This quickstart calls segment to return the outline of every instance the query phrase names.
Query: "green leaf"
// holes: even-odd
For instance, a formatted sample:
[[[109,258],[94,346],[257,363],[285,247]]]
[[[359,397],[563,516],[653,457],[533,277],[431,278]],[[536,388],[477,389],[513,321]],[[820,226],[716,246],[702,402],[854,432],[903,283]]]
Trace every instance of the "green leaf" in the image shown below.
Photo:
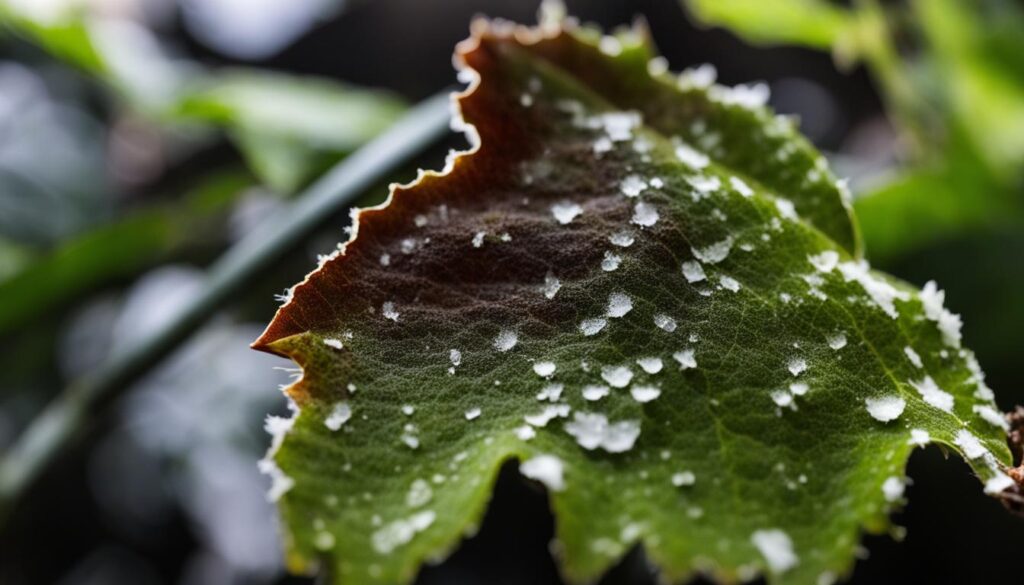
[[[405,107],[396,96],[322,79],[238,68],[216,71],[204,69],[197,64],[172,59],[163,53],[158,39],[149,31],[132,23],[92,16],[76,10],[36,15],[33,10],[0,5],[0,23],[24,35],[54,55],[102,80],[124,101],[153,120],[171,126],[186,125],[222,128],[235,143],[253,171],[271,188],[286,193],[293,192],[317,173],[392,124]]]
[[[828,49],[847,35],[854,25],[855,20],[850,12],[834,5],[826,0],[775,0],[768,2],[753,0],[686,0],[686,4],[697,19],[709,25],[724,26],[750,42],[771,44],[788,43],[824,49]]]
[[[1012,486],[1003,422],[972,353],[960,347],[959,319],[942,307],[942,294],[932,283],[922,292],[871,270],[857,257],[856,228],[824,160],[783,121],[751,102],[751,90],[704,86],[698,74],[649,74],[643,42],[544,25],[540,30],[480,24],[456,54],[465,74],[480,78],[457,102],[479,141],[473,152],[454,158],[444,174],[425,173],[413,184],[394,188],[388,204],[358,212],[352,239],[297,286],[255,347],[295,359],[304,376],[286,390],[297,406],[293,419],[267,419],[275,440],[262,469],[274,478],[270,496],[279,499],[290,568],[301,572],[324,566],[335,583],[408,583],[423,562],[442,558],[479,525],[499,468],[510,459],[549,488],[557,528],[554,546],[568,580],[592,581],[639,542],[669,581],[677,582],[698,571],[726,581],[767,573],[771,582],[818,583],[850,571],[861,531],[885,531],[888,511],[902,502],[904,465],[913,448],[933,441],[965,456],[992,494]]]
[[[394,122],[404,109],[401,101],[382,92],[372,92],[335,82],[273,73],[239,70],[227,70],[220,73],[202,86],[189,91],[178,106],[177,114],[186,118],[206,120],[228,128],[253,169],[261,175],[269,185],[283,192],[292,192],[321,167],[333,162],[339,153],[346,153],[361,145]]]

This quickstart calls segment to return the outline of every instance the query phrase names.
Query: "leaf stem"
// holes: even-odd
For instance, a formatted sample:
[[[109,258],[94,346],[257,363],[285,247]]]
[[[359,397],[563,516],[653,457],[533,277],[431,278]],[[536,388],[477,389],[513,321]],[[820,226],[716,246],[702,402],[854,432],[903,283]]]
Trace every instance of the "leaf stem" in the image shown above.
[[[208,270],[203,291],[163,326],[129,349],[113,356],[102,366],[72,383],[43,410],[0,461],[0,523],[19,498],[95,413],[125,392],[132,383],[155,366],[244,288],[257,275],[266,270],[325,221],[397,168],[440,140],[447,132],[449,116],[447,91],[422,101],[385,132],[343,160],[304,192],[283,217],[274,217],[227,250]]]

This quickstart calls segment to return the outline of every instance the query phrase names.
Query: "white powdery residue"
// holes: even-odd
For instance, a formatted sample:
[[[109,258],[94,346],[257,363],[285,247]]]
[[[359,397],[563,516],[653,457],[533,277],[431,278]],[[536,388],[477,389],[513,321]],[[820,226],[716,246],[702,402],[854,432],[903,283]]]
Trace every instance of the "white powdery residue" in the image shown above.
[[[475,233],[472,239],[471,243],[474,248],[481,248],[484,242],[484,239],[487,232],[481,231]]]
[[[682,272],[688,283],[693,283],[705,280],[706,276],[702,266],[699,262],[691,260],[683,262],[681,266]]]
[[[987,480],[984,485],[984,493],[991,495],[998,495],[1015,484],[1014,480],[1004,473],[998,472],[994,476]]]
[[[326,338],[322,340],[323,344],[334,349],[339,350],[343,349],[343,344],[341,340],[334,338]]]
[[[743,180],[735,176],[730,178],[730,183],[733,189],[737,191],[741,196],[746,197],[751,197],[754,192]]]
[[[798,564],[799,560],[793,549],[793,544],[790,538],[784,531],[778,529],[756,530],[751,536],[751,541],[765,559],[770,570],[775,573],[785,572]]]
[[[658,211],[652,204],[641,201],[634,206],[634,211],[631,222],[642,227],[651,227],[655,225],[660,218]]]
[[[449,353],[449,357],[450,361],[453,366],[459,366],[462,360],[462,356],[461,352],[457,349],[451,349]]]
[[[655,325],[666,332],[671,333],[675,331],[677,327],[677,322],[671,317],[662,313],[654,314],[653,320]]]
[[[347,421],[351,419],[352,414],[352,410],[347,401],[341,401],[334,405],[329,415],[324,419],[324,424],[330,431],[338,431]]]
[[[883,397],[865,399],[866,409],[873,418],[881,422],[889,422],[896,419],[905,411],[906,403],[903,398],[893,395],[881,396]]]
[[[601,371],[601,376],[610,386],[617,388],[624,388],[628,386],[633,377],[633,373],[631,369],[625,366],[604,366]]]
[[[870,273],[870,266],[864,261],[854,262],[850,261],[837,264],[846,282],[854,281],[858,282],[874,303],[893,319],[899,317],[893,301],[898,300],[906,300],[910,298],[908,293],[897,289],[888,282]]]
[[[585,336],[592,336],[602,331],[607,324],[607,320],[603,318],[592,318],[590,319],[586,319],[580,322],[579,327],[580,332]]]
[[[562,460],[554,455],[542,454],[533,457],[521,463],[519,469],[523,476],[539,481],[545,485],[548,489],[554,492],[564,491],[565,487],[564,474],[564,466]]]
[[[576,203],[568,202],[560,202],[551,206],[550,211],[558,223],[564,225],[568,224],[583,212],[582,207]]]
[[[613,245],[624,248],[630,246],[635,242],[635,238],[632,232],[625,230],[619,231],[609,236],[609,240]]]
[[[637,360],[637,364],[648,374],[657,374],[663,369],[663,363],[661,359],[657,357],[647,357],[645,358],[641,358]]]
[[[626,176],[620,183],[620,189],[623,194],[628,197],[636,197],[640,195],[642,191],[646,189],[649,185],[638,175],[632,174]]]
[[[432,490],[428,482],[422,479],[415,479],[412,483],[406,497],[406,505],[412,508],[416,508],[424,506],[432,500],[433,494]]]
[[[511,330],[505,329],[500,331],[493,341],[493,347],[500,352],[506,352],[514,348],[518,341],[518,334]]]
[[[680,142],[675,149],[675,153],[678,159],[685,164],[693,169],[698,170],[705,168],[709,165],[710,159],[704,154],[685,143]]]
[[[969,431],[961,429],[956,434],[954,441],[963,451],[965,455],[968,459],[977,459],[986,456],[989,452],[979,439]]]
[[[792,358],[787,364],[787,368],[793,376],[798,376],[807,369],[808,366],[806,360],[802,358]]]
[[[541,287],[541,291],[547,299],[553,299],[561,287],[560,280],[550,273],[545,276],[544,284]]]
[[[295,485],[295,480],[285,474],[276,463],[273,458],[283,442],[285,437],[294,424],[298,410],[294,408],[292,417],[288,418],[276,416],[268,416],[265,421],[264,429],[272,438],[270,446],[265,456],[258,463],[258,468],[261,473],[271,478],[271,486],[268,491],[266,497],[269,502],[276,502]]]
[[[412,416],[415,412],[416,410],[414,406],[407,404],[401,407],[402,412],[407,416]]]
[[[536,396],[537,400],[555,402],[559,400],[564,388],[564,384],[548,384]]]
[[[731,235],[723,240],[702,248],[691,248],[691,251],[696,258],[702,262],[709,264],[716,264],[726,259],[730,253],[734,240]]]
[[[609,251],[606,251],[602,260],[601,265],[602,270],[606,272],[611,272],[616,270],[621,265],[622,257]]]
[[[600,385],[588,385],[583,387],[581,393],[584,399],[591,401],[596,401],[601,399],[608,395],[610,390],[608,386]]]
[[[790,200],[783,198],[776,198],[775,203],[776,207],[780,214],[783,218],[795,221],[799,219],[794,204]]]
[[[952,412],[954,404],[954,397],[940,388],[930,376],[926,376],[923,380],[917,382],[911,381],[910,383],[919,393],[924,401],[928,404],[934,407],[947,412]]]
[[[944,306],[945,295],[944,291],[938,289],[937,284],[933,281],[928,281],[920,293],[920,298],[927,318],[936,323],[945,343],[950,347],[959,348],[961,341],[961,332],[962,322],[960,316],[950,312]]]
[[[684,471],[673,474],[671,478],[671,482],[675,487],[691,486],[696,484],[696,478],[694,473],[690,471]]]
[[[722,287],[734,293],[739,291],[741,285],[737,280],[729,276],[725,275],[719,275],[719,282]]]
[[[379,554],[389,554],[397,548],[409,542],[419,533],[430,527],[433,523],[436,517],[435,513],[429,509],[412,515],[408,518],[396,520],[386,525],[373,533],[371,540],[374,548]]]
[[[557,417],[567,417],[570,411],[570,406],[566,404],[556,404],[547,406],[539,413],[532,415],[528,415],[524,416],[524,421],[534,427],[542,427],[546,426],[548,422]]]
[[[611,318],[620,318],[632,311],[633,305],[631,298],[624,293],[618,292],[612,292],[609,296],[606,315]]]
[[[691,348],[688,348],[674,353],[673,357],[680,365],[680,369],[692,369],[697,367],[697,363],[695,359],[695,350]]]
[[[654,386],[645,385],[643,386],[635,386],[631,387],[630,392],[634,400],[639,403],[646,403],[657,399],[661,394],[661,390]]]
[[[913,348],[909,346],[904,346],[904,352],[907,357],[913,365],[917,368],[923,368],[923,363],[921,358],[917,352]]]
[[[1006,419],[1001,413],[991,406],[987,405],[974,405],[972,408],[973,412],[979,415],[982,419],[991,424],[1005,430],[1009,430],[1010,426]]]
[[[390,301],[383,303],[381,311],[384,318],[397,322],[399,318],[399,313],[396,309],[394,303]]]
[[[557,367],[555,363],[550,361],[541,361],[533,363],[532,370],[539,376],[545,378],[552,376],[555,372]]]
[[[809,384],[802,382],[794,382],[789,385],[789,389],[791,394],[795,396],[801,396],[806,395],[809,390]]]
[[[469,421],[473,420],[477,418],[482,414],[482,410],[478,407],[474,407],[465,411],[464,415],[465,419]]]
[[[907,444],[924,447],[931,441],[930,434],[927,430],[919,429],[912,429],[910,438]]]
[[[830,250],[826,250],[814,255],[808,255],[807,260],[819,271],[825,273],[829,273],[838,265],[839,259],[839,255],[836,251]]]
[[[611,453],[620,453],[630,450],[639,436],[641,428],[640,421],[636,420],[626,420],[613,423],[609,423],[607,417],[601,414],[576,412],[573,420],[565,424],[565,429],[567,433],[574,437],[579,445],[588,450],[599,448]]]
[[[386,267],[390,265],[391,259],[390,254],[384,253],[379,257],[379,261],[380,265]]]
[[[882,492],[887,502],[895,502],[902,498],[905,490],[906,485],[903,478],[895,476],[891,476],[884,481],[881,487]]]

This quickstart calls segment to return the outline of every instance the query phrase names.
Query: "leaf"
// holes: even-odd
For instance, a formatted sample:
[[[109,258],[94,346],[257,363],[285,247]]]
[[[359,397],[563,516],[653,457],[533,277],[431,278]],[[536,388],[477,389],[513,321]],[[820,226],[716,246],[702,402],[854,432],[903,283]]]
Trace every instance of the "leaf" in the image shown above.
[[[834,5],[826,0],[778,0],[767,2],[752,0],[686,0],[686,5],[699,20],[710,25],[724,26],[750,42],[771,44],[788,43],[824,49],[830,48],[844,37],[854,27],[855,19],[851,12]]]
[[[382,92],[372,92],[335,82],[274,73],[239,70],[228,70],[189,92],[177,108],[178,116],[206,120],[227,127],[252,167],[274,188],[283,192],[292,192],[323,166],[332,162],[336,155],[353,150],[393,123],[404,109],[401,101]]]
[[[445,173],[424,173],[414,184],[394,187],[388,204],[358,212],[352,239],[297,286],[254,347],[289,357],[302,366],[303,376],[286,390],[297,407],[293,419],[268,418],[274,445],[261,466],[274,480],[270,495],[280,500],[290,569],[308,572],[323,564],[336,583],[408,583],[423,562],[442,558],[479,525],[500,465],[517,458],[522,472],[548,486],[557,527],[554,549],[570,582],[592,581],[639,542],[671,583],[700,571],[725,581],[767,573],[772,582],[817,583],[848,572],[862,531],[883,532],[888,511],[902,502],[904,465],[913,448],[933,441],[965,456],[993,494],[1013,483],[1001,470],[1010,463],[1002,420],[971,352],[960,348],[959,318],[942,308],[942,294],[932,283],[922,292],[868,269],[857,257],[856,228],[823,158],[782,120],[750,101],[751,88],[704,87],[697,72],[675,77],[646,71],[650,55],[641,38],[608,37],[548,23],[538,30],[478,22],[455,56],[465,76],[479,79],[457,101],[477,147],[452,159]]]
[[[0,22],[21,33],[54,55],[102,80],[133,108],[147,115],[151,120],[169,125],[198,125],[224,128],[254,171],[270,188],[290,194],[326,166],[361,145],[396,120],[404,107],[400,100],[386,93],[315,78],[239,68],[217,71],[165,56],[158,39],[148,30],[130,22],[101,17],[74,10],[54,12],[0,5]]]

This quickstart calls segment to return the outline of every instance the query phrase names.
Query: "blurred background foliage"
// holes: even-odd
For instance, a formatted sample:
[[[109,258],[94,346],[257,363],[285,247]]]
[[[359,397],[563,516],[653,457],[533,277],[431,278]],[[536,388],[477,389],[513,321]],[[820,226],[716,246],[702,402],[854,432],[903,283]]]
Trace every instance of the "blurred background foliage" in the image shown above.
[[[0,342],[0,452],[60,388],[150,332],[204,286],[202,268],[234,242],[284,212],[305,185],[400,117],[405,107],[451,84],[450,52],[476,13],[530,22],[535,3],[506,0],[0,0]],[[1024,401],[1024,368],[1018,360],[1024,327],[1024,124],[1024,10],[1013,0],[619,0],[569,0],[569,12],[612,29],[642,15],[674,70],[711,61],[724,83],[767,81],[776,111],[799,117],[802,129],[850,179],[871,262],[917,284],[935,277],[947,290],[947,304],[964,315],[966,344],[975,349],[1004,410]],[[272,296],[298,279],[345,236],[346,217],[338,217],[135,386],[36,486],[0,532],[0,584],[252,584],[302,580],[283,576],[273,512],[254,463],[267,445],[261,418],[285,406],[275,386],[288,380],[290,364],[247,349],[275,308]],[[910,506],[896,520],[909,530],[868,540],[854,582],[987,582],[1012,576],[1024,536],[1022,526],[983,496],[965,466],[931,447],[911,460]],[[424,570],[421,583],[559,583],[547,546],[553,528],[543,495],[505,472],[482,531],[447,562]],[[654,583],[641,552],[633,553],[605,580],[609,583]],[[418,166],[439,169],[445,148],[465,146],[455,137],[418,161]],[[377,203],[386,195],[383,184],[363,201]],[[415,176],[412,166],[393,178],[405,182]]]

